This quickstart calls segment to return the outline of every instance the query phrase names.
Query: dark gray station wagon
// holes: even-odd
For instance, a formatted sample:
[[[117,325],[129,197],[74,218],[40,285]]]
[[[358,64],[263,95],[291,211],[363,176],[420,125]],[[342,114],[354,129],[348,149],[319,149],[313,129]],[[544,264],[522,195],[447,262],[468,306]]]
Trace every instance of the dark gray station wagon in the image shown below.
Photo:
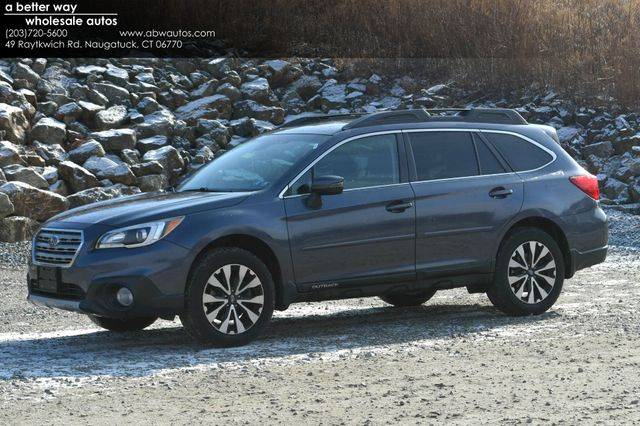
[[[501,109],[471,109],[433,113],[423,110],[394,111],[361,116],[304,117],[245,143],[212,161],[174,190],[143,194],[77,208],[52,218],[34,238],[33,255],[28,277],[29,299],[36,304],[84,313],[100,326],[113,331],[141,330],[160,318],[172,319],[178,314],[187,332],[200,341],[219,346],[243,345],[256,337],[267,325],[275,309],[284,310],[293,302],[375,296],[394,306],[419,306],[440,290],[465,286],[471,293],[485,293],[497,308],[510,315],[543,314],[559,297],[564,281],[578,270],[603,261],[607,251],[607,220],[598,203],[598,182],[562,150],[553,128],[529,124],[515,111]]]

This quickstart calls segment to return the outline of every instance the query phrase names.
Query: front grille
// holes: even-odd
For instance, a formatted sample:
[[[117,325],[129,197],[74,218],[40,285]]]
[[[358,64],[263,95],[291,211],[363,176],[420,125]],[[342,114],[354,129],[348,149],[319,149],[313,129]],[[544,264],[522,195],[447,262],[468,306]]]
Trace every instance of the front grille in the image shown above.
[[[83,242],[83,236],[81,231],[69,230],[42,229],[36,236],[34,240],[33,251],[33,258],[36,264],[66,267],[71,266]]]

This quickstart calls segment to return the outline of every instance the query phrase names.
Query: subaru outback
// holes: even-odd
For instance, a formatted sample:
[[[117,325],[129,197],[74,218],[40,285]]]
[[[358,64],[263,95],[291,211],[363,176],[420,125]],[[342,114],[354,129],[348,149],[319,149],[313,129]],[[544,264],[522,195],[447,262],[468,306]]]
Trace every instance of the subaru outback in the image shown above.
[[[604,261],[607,251],[607,219],[599,204],[599,183],[561,148],[554,128],[527,123],[517,111],[505,109],[478,109],[431,111],[417,109],[360,115],[335,115],[298,118],[273,131],[250,140],[216,158],[173,189],[125,197],[72,209],[49,220],[35,236],[28,274],[29,299],[35,304],[87,314],[98,326],[113,331],[142,330],[159,318],[172,319],[179,316],[186,331],[198,341],[219,347],[247,344],[265,329],[275,310],[285,310],[291,303],[375,296],[396,307],[423,305],[440,290],[464,287],[471,293],[484,293],[499,310],[510,315],[535,315],[545,312],[558,300],[564,281],[579,270]]]

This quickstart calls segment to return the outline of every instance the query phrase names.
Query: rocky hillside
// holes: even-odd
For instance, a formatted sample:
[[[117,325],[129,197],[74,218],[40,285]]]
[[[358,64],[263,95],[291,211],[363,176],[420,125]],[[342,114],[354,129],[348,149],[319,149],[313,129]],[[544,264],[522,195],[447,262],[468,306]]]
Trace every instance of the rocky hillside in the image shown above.
[[[458,88],[452,83],[440,84],[424,79],[383,77],[351,67],[338,69],[331,60],[241,60],[233,58],[208,59],[152,59],[90,60],[30,59],[0,62],[0,241],[15,241],[29,238],[41,223],[61,211],[89,203],[135,193],[163,189],[250,137],[275,128],[289,118],[312,112],[330,113],[418,107],[447,107],[473,105],[515,107],[531,122],[546,123],[556,127],[566,150],[600,179],[605,203],[630,206],[623,208],[637,211],[640,200],[640,117],[635,113],[614,108],[607,110],[576,105],[549,91],[532,90],[502,99],[489,100],[487,96]]]

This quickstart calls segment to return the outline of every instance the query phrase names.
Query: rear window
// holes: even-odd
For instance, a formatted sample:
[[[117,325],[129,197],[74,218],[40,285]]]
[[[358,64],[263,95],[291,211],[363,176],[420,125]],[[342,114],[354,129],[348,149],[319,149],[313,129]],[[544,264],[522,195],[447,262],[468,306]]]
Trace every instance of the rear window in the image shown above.
[[[516,171],[524,171],[536,169],[545,165],[550,162],[553,158],[550,154],[531,143],[519,137],[507,134],[489,133],[484,134],[494,145],[513,169]]]
[[[416,165],[417,177],[419,181],[443,179],[472,176],[478,175],[478,166],[475,151],[471,134],[466,132],[418,132],[409,134],[410,141]]]

